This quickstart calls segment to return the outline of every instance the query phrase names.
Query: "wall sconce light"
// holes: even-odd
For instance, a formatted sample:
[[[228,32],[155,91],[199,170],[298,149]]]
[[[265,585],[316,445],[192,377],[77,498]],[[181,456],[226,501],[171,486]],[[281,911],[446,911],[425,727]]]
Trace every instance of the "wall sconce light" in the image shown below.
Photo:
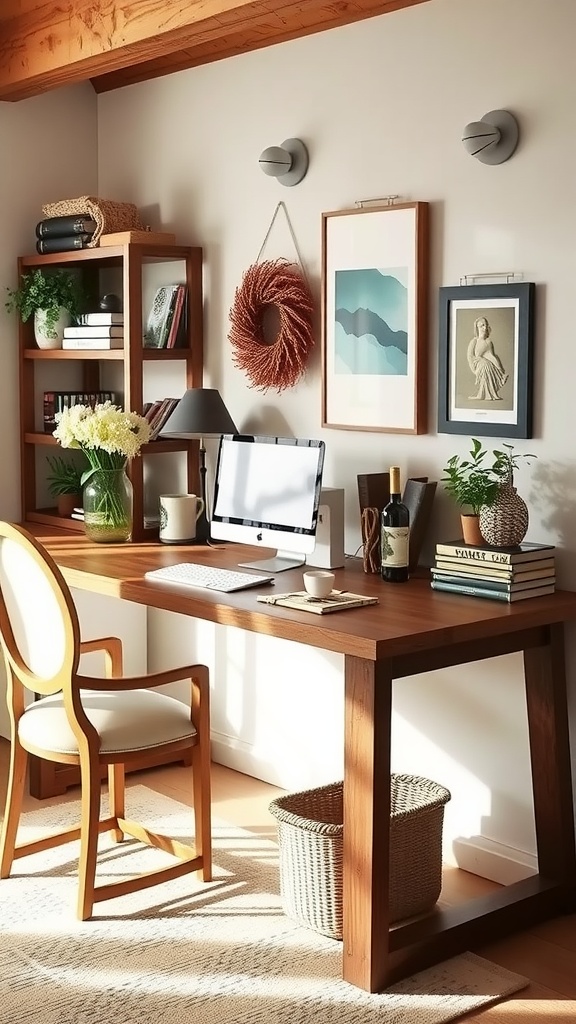
[[[509,159],[516,149],[519,137],[518,123],[512,114],[504,110],[497,110],[487,113],[480,121],[469,123],[464,129],[462,139],[463,144],[468,153],[484,163],[494,165],[502,163]]]
[[[304,143],[295,137],[283,142],[281,146],[275,146],[269,147],[262,152],[259,158],[259,164],[265,174],[278,178],[279,182],[286,186],[292,186],[298,184],[304,177],[308,169],[309,161],[308,152]]]

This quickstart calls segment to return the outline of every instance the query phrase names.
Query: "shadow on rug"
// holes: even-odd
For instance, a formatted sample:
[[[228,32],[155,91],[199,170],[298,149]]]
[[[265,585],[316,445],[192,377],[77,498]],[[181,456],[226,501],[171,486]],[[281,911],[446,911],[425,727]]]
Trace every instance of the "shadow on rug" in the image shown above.
[[[289,1024],[441,1024],[526,988],[529,981],[469,952],[404,980],[378,996],[365,993],[341,981],[341,943],[305,929],[283,915],[278,891],[278,849],[273,841],[227,824],[214,824],[214,882],[205,884],[190,876],[96,905],[94,919],[82,923],[75,919],[77,844],[71,844],[16,861],[14,877],[0,882],[0,1021],[21,1024],[141,1024]],[[187,838],[193,825],[190,809],[139,785],[128,790],[128,812],[175,836]],[[163,864],[164,855],[130,842],[115,846],[102,836],[99,881],[112,880]],[[32,811],[22,818],[27,837],[79,821],[76,802]]]

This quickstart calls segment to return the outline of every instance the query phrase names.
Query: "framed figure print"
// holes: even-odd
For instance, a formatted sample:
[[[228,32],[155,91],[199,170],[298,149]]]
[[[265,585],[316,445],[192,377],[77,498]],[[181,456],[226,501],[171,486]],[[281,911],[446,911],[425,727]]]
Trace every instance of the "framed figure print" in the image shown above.
[[[414,434],[426,432],[427,365],[426,308],[428,285],[428,203],[418,202],[366,208],[323,213],[322,252],[322,421],[324,427]]]
[[[534,307],[535,286],[533,282],[474,286],[446,287],[440,289],[439,371],[438,394],[438,432],[517,438],[532,438],[532,398]]]

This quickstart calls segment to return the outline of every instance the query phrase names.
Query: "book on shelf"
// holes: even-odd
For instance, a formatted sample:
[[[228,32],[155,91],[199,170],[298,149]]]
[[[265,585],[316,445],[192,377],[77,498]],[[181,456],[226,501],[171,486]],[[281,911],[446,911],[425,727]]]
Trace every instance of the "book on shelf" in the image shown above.
[[[124,346],[124,339],[121,335],[120,337],[98,338],[64,338],[62,344],[62,350],[105,350],[122,349]]]
[[[78,325],[83,326],[90,326],[92,327],[101,326],[124,325],[124,316],[123,312],[113,312],[95,311],[82,314],[78,317]]]
[[[524,590],[504,591],[496,590],[474,585],[453,584],[444,581],[432,580],[431,587],[436,590],[443,592],[502,601],[510,603],[520,600],[552,594],[555,590],[555,583],[547,584]]]
[[[62,252],[83,249],[87,247],[92,238],[92,234],[77,234],[64,237],[58,237],[38,239],[36,243],[36,249],[39,254],[45,254]]]
[[[166,348],[172,348],[177,347],[177,343],[178,339],[183,315],[183,311],[186,294],[186,285],[178,285],[178,287],[175,299],[174,310],[166,341]]]
[[[378,603],[378,598],[334,590],[327,598],[314,598],[305,591],[271,596],[265,595],[259,595],[256,600],[263,603],[281,606],[295,610],[310,612],[316,614],[326,614],[371,605]]]
[[[468,587],[491,590],[507,593],[512,593],[555,584],[555,576],[553,570],[542,576],[532,579],[495,579],[491,577],[475,577],[445,573],[431,568],[431,576],[435,582],[449,584],[453,586]]]
[[[73,325],[65,327],[63,333],[65,339],[96,339],[123,338],[124,328],[122,324],[116,325]]]
[[[443,573],[482,578],[508,580],[524,580],[554,575],[555,569],[555,560],[553,557],[508,565],[492,564],[483,564],[464,559],[437,558],[434,567],[437,573]]]
[[[147,421],[151,425],[162,404],[162,400],[155,400],[157,401],[145,403],[142,414]]]
[[[43,396],[43,428],[45,433],[52,433],[56,427],[56,414],[77,404],[94,406],[109,401],[116,405],[117,401],[116,393],[112,391],[97,391],[93,392],[77,391],[44,391]]]
[[[49,218],[41,220],[36,226],[36,235],[38,239],[55,238],[60,237],[67,237],[78,234],[87,234],[92,236],[97,226],[95,220],[87,216],[70,215]]]
[[[151,309],[148,315],[144,335],[144,348],[164,348],[167,342],[175,306],[178,288],[178,284],[160,286],[156,291]]]
[[[168,419],[178,404],[180,400],[175,398],[167,398],[162,400],[158,408],[155,412],[151,420],[149,420],[151,433],[150,440],[156,440],[159,436]]]
[[[555,545],[525,542],[510,548],[501,547],[479,546],[466,544],[462,541],[440,542],[436,544],[436,556],[446,555],[478,563],[508,565],[539,559],[551,554],[555,549]]]

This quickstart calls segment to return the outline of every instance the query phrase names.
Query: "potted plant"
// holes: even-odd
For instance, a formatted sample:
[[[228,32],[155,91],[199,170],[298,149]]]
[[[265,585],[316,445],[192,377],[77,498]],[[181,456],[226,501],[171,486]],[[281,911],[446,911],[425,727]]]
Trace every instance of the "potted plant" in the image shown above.
[[[492,470],[497,480],[497,491],[493,502],[488,506],[481,509],[479,519],[479,529],[486,543],[498,547],[514,547],[521,543],[528,531],[529,515],[527,506],[522,497],[518,495],[514,483],[514,470],[518,468],[521,459],[532,459],[537,457],[530,453],[515,453],[513,445],[503,443],[503,450],[495,449]]]
[[[7,288],[8,298],[5,305],[9,312],[17,310],[23,323],[34,315],[34,327],[37,344],[42,348],[60,348],[62,341],[63,329],[79,316],[83,302],[83,290],[77,275],[63,269],[47,271],[37,268],[29,272],[21,275],[20,282],[15,290]]]
[[[481,509],[492,504],[498,493],[498,479],[492,467],[483,464],[488,453],[477,439],[472,438],[472,447],[467,458],[455,455],[450,458],[444,470],[444,476],[441,480],[447,492],[461,508],[461,519],[464,542],[474,544],[483,544],[484,542],[479,526],[479,517]]]
[[[57,456],[47,459],[50,472],[47,477],[47,481],[49,492],[57,501],[58,514],[62,516],[70,516],[75,507],[79,505],[82,499],[82,479],[83,471],[74,463]]]

